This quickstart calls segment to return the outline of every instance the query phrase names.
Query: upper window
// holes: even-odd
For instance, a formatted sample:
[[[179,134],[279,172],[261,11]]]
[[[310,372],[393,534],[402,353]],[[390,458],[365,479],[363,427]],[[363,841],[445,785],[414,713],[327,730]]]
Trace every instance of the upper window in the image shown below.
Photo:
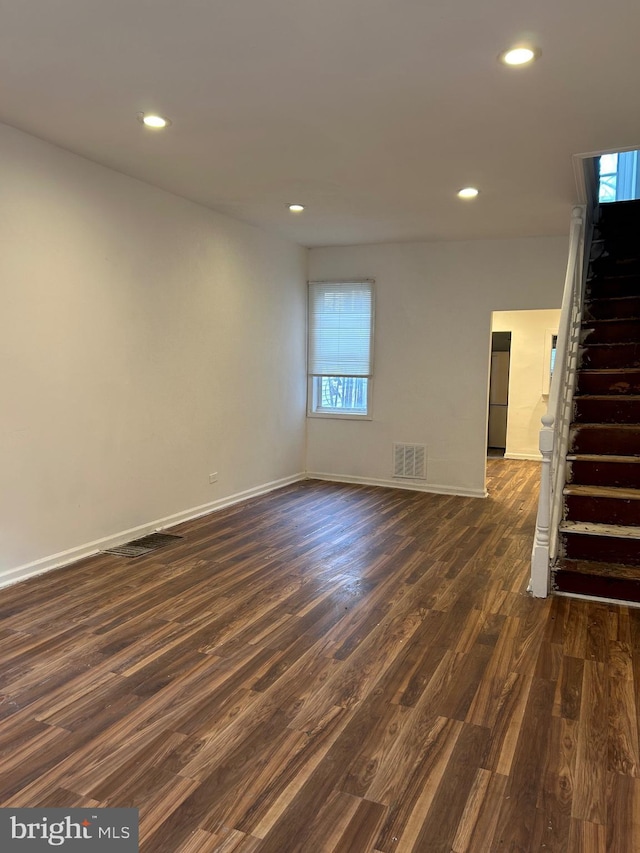
[[[601,155],[598,159],[599,173],[599,203],[632,200],[640,198],[640,185],[639,150],[625,152],[606,154]]]
[[[373,282],[369,281],[351,282],[309,282],[308,324],[308,414],[343,417],[370,417],[371,407],[374,303]]]

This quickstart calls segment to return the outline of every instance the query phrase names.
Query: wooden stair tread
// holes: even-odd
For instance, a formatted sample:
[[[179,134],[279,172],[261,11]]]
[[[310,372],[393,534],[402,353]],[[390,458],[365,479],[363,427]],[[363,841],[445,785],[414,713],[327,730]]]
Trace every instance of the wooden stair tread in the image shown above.
[[[567,454],[567,461],[590,462],[610,462],[622,464],[640,464],[640,456],[613,455],[577,453],[577,454]]]
[[[628,349],[638,345],[640,341],[599,341],[589,342],[579,341],[579,348],[583,350],[588,350],[598,348],[626,348]],[[630,369],[634,369],[632,365],[626,365]]]
[[[599,303],[604,302],[632,300],[637,300],[639,297],[636,295],[627,295],[623,296],[609,296],[589,297],[585,299],[585,305],[595,302]]]
[[[625,487],[591,485],[571,484],[567,484],[563,490],[563,494],[577,496],[636,500],[640,500],[640,489],[629,488]]]
[[[634,394],[578,394],[580,400],[585,400],[608,401],[613,400],[617,403],[628,401],[640,401],[640,395]]]
[[[571,534],[576,534],[632,540],[640,540],[640,527],[635,527],[619,525],[590,522],[569,521],[565,520],[560,523],[559,527],[560,533]]]
[[[587,354],[591,351],[601,352],[607,349],[610,351],[615,348],[620,348],[616,351],[624,355],[624,349],[630,349],[638,347],[640,342],[630,341],[612,341],[610,342],[580,342],[579,348]],[[638,369],[632,364],[630,365],[625,365],[625,369]],[[615,370],[619,368],[607,368],[605,369]],[[587,368],[579,368],[582,369],[589,369]]]
[[[600,266],[609,264],[609,267],[613,265],[618,267],[622,267],[640,262],[640,256],[633,254],[626,254],[629,249],[628,245],[623,256],[606,254],[594,260],[591,262]],[[605,242],[612,238],[610,237],[605,237]]]
[[[640,424],[618,423],[592,423],[588,422],[584,423],[580,422],[573,422],[570,427],[583,430],[596,429],[600,429],[632,431],[638,431],[640,428]]]
[[[628,272],[621,275],[611,275],[611,273],[595,273],[587,279],[587,284],[597,284],[620,280],[621,279],[628,279],[637,281],[640,277],[637,273],[632,273]]]
[[[579,342],[579,348],[585,349],[599,347],[626,347],[628,348],[640,343],[640,341],[613,341]]]
[[[619,368],[580,368],[577,372],[581,375],[596,376],[601,375],[605,376],[610,375],[614,376],[622,374],[624,375],[629,374],[636,374],[640,373],[640,367],[621,367]]]
[[[598,325],[627,324],[640,323],[640,316],[632,316],[630,317],[623,317],[596,319],[585,319],[582,323],[582,328],[591,328]]]
[[[604,282],[621,279],[638,279],[640,276],[636,273],[625,273],[618,275],[614,275],[608,272],[603,273],[601,272],[595,272],[587,279],[587,283],[598,282]]]
[[[610,563],[597,561],[562,558],[560,558],[554,568],[554,572],[563,571],[569,571],[584,575],[632,580],[636,580],[640,581],[640,567],[634,567],[616,563]]]

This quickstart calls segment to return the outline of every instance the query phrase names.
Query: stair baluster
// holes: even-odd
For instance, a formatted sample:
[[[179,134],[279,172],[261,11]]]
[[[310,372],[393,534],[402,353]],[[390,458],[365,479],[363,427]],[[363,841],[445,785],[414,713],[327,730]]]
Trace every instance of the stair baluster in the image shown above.
[[[551,383],[547,412],[542,418],[539,446],[542,457],[541,481],[535,537],[532,552],[529,589],[536,597],[547,597],[549,589],[551,564],[556,555],[557,543],[557,523],[561,513],[565,458],[569,432],[570,410],[577,357],[578,338],[577,331],[580,321],[583,292],[586,210],[585,206],[575,206],[572,212],[568,260],[556,349],[556,360]]]

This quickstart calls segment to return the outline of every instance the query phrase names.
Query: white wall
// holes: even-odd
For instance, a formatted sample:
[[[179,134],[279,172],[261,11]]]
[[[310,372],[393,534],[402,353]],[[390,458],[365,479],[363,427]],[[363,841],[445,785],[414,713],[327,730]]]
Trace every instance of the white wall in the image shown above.
[[[0,582],[67,560],[87,550],[87,544],[304,472],[305,408],[305,310],[306,250],[76,156],[0,124],[0,289],[2,295],[0,317]],[[209,486],[208,473],[219,472],[219,483]]]
[[[418,443],[427,445],[427,488],[464,494],[484,494],[485,480],[488,386],[492,310],[549,309],[560,305],[568,250],[568,238],[539,238],[468,242],[393,244],[315,249],[309,252],[310,279],[374,278],[377,286],[373,421],[313,419],[308,420],[307,469],[312,474],[392,483],[392,442]],[[571,213],[567,210],[567,232]]]
[[[511,331],[511,347],[507,420],[507,436],[505,456],[509,458],[541,458],[538,447],[541,418],[546,411],[548,398],[543,396],[543,375],[546,368],[545,340],[548,329],[557,332],[560,315],[560,309],[546,310],[495,312],[493,316],[492,331]]]

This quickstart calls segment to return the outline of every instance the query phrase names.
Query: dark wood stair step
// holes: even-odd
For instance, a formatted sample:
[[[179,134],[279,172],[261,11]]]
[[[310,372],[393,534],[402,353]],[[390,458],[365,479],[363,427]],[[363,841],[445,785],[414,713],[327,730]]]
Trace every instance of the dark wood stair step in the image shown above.
[[[559,527],[561,556],[570,559],[589,560],[614,563],[640,567],[640,527],[634,526],[611,525],[602,523],[563,521]]]
[[[621,456],[640,456],[640,426],[636,424],[592,424],[588,423],[580,424],[573,423],[570,428],[568,452],[574,453],[603,454]]]
[[[633,222],[621,224],[614,228],[610,226],[599,226],[594,231],[591,247],[590,260],[594,262],[602,259],[613,260],[619,262],[632,259],[636,259],[640,256],[639,241],[640,228],[634,220]]]
[[[585,291],[585,298],[589,299],[606,298],[633,297],[640,296],[640,275],[613,276],[599,275],[594,275],[587,280]]]
[[[576,423],[625,424],[640,424],[640,395],[582,395],[574,398],[574,419]]]
[[[553,573],[553,587],[559,591],[563,592],[636,602],[640,602],[640,569],[622,564],[570,559],[564,558],[558,561]]]
[[[565,494],[617,498],[622,497],[634,500],[640,500],[640,489],[589,485],[567,484],[564,491]],[[640,457],[636,461],[640,462]]]
[[[579,354],[579,365],[581,369],[611,369],[640,367],[640,342],[629,342],[625,343],[591,343],[587,346],[581,346]]]
[[[567,484],[564,489],[564,520],[585,522],[602,523],[611,525],[640,526],[640,489],[618,487],[572,484]]]
[[[604,234],[610,233],[615,234],[621,230],[635,228],[640,228],[640,201],[636,199],[601,203],[599,209],[599,215],[596,227],[598,231]]]
[[[594,275],[602,275],[611,277],[636,275],[640,275],[640,258],[637,246],[635,251],[630,258],[625,252],[625,257],[609,256],[606,255],[591,261],[591,270]]]
[[[637,259],[639,255],[639,251],[638,247],[639,243],[637,228],[625,228],[612,233],[602,234],[594,247],[597,253],[593,256],[599,258],[603,256],[610,260],[613,259],[619,264],[624,261]],[[601,247],[600,251],[597,250]]]
[[[583,314],[583,325],[592,320],[613,319],[618,319],[634,317],[640,317],[640,295],[622,296],[624,297],[603,298],[603,297],[585,300]]]
[[[619,319],[606,319],[586,322],[582,327],[580,334],[580,342],[584,345],[606,343],[635,343],[640,342],[640,317]]]
[[[568,484],[640,489],[640,456],[622,456],[598,454],[571,454],[567,456],[567,480]]]
[[[578,372],[577,379],[576,394],[595,395],[616,395],[640,394],[640,368],[619,368],[598,370],[592,369],[583,369]]]

